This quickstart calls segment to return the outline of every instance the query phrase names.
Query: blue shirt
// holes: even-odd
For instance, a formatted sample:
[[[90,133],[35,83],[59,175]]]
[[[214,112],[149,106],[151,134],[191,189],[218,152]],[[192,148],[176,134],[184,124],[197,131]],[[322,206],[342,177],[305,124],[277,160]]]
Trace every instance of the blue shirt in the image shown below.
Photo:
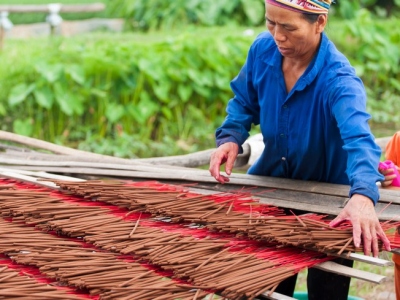
[[[234,142],[241,146],[248,137],[252,124],[259,125],[264,139],[265,148],[261,156],[249,170],[249,174],[288,178],[350,185],[350,197],[354,194],[361,194],[367,196],[376,203],[380,197],[376,183],[384,178],[378,171],[381,149],[376,145],[368,123],[370,116],[366,111],[366,94],[362,81],[356,76],[355,70],[323,32],[319,49],[313,60],[290,92],[287,92],[281,67],[282,57],[272,37],[267,31],[258,36],[250,48],[246,62],[238,75],[230,84],[235,95],[229,102],[226,110],[227,116],[223,124],[216,131],[217,146],[227,142]]]

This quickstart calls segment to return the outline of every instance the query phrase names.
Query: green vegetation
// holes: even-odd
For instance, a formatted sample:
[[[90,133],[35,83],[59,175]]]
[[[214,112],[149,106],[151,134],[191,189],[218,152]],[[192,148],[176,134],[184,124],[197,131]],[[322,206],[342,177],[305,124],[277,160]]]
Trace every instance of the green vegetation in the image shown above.
[[[110,4],[114,11],[127,20],[128,27],[135,30],[162,29],[169,29],[192,24],[204,26],[238,25],[243,26],[261,26],[264,22],[264,0],[176,0],[172,1],[158,0],[114,0]],[[331,15],[336,18],[345,19],[351,19],[355,17],[357,12],[364,8],[382,17],[394,16],[399,14],[400,10],[400,1],[396,0],[361,0],[357,1],[341,0],[337,0],[331,7]],[[156,11],[153,7],[157,7]]]
[[[399,111],[400,107],[399,95],[400,91],[400,50],[399,46],[400,42],[400,33],[399,22],[397,18],[383,19],[378,19],[366,10],[358,11],[355,19],[342,22],[339,24],[335,22],[330,24],[328,31],[329,35],[335,42],[337,46],[349,59],[363,80],[366,87],[369,99],[368,105],[370,113],[373,113],[373,121],[379,123],[387,123],[400,124],[400,115],[391,113]]]
[[[231,96],[229,83],[243,63],[248,46],[254,37],[245,36],[242,29],[234,28],[229,31],[225,29],[206,30],[194,29],[185,33],[159,38],[137,34],[109,35],[94,35],[71,39],[33,40],[9,40],[0,58],[0,81],[3,92],[0,96],[0,115],[5,117],[1,127],[5,129],[51,141],[56,141],[70,145],[84,141],[81,147],[103,149],[98,144],[106,144],[105,139],[116,139],[110,145],[124,145],[127,153],[117,153],[124,156],[159,156],[198,150],[202,147],[214,147],[213,131],[222,120],[226,103]],[[144,146],[152,144],[152,152]],[[219,37],[210,42],[210,36]]]
[[[244,63],[249,46],[259,32],[264,31],[264,27],[240,27],[236,26],[206,27],[188,25],[181,29],[116,34],[94,33],[78,37],[19,40],[8,39],[0,56],[0,105],[1,129],[99,153],[127,157],[150,157],[183,154],[214,147],[214,132],[224,119],[226,102],[233,96],[229,84]],[[398,18],[380,19],[366,10],[358,10],[353,20],[340,20],[331,17],[326,33],[350,60],[365,83],[369,97],[368,108],[372,115],[373,128],[383,127],[396,128],[400,127],[400,115],[392,112],[400,111],[400,70],[400,28]]]
[[[0,82],[2,89],[0,97],[0,113],[4,118],[0,128],[50,141],[66,144],[97,152],[127,157],[163,156],[191,152],[214,146],[213,130],[223,121],[225,105],[232,95],[229,84],[244,62],[248,48],[257,33],[265,29],[257,28],[256,33],[248,35],[245,28],[232,27],[208,28],[191,27],[182,32],[170,31],[168,35],[162,32],[151,34],[96,34],[68,39],[9,40],[0,58]],[[342,22],[331,21],[327,33],[350,59],[366,84],[369,96],[368,107],[375,123],[400,124],[400,116],[391,112],[400,110],[399,92],[400,88],[399,62],[400,58],[400,28],[396,19],[373,21],[369,12],[361,11],[355,20]]]
[[[136,30],[162,29],[166,30],[183,26],[191,25],[210,26],[238,25],[245,26],[247,25],[252,26],[262,25],[264,18],[264,0],[178,0],[171,1],[159,0],[116,0],[110,3],[113,11],[126,18],[129,28]],[[153,7],[157,7],[156,11]]]

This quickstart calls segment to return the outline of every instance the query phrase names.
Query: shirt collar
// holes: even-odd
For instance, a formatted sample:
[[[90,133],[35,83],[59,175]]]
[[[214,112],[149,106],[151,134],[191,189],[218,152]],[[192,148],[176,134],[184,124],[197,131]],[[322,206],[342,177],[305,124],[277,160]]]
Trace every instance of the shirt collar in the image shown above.
[[[296,90],[302,90],[308,85],[312,83],[320,71],[323,66],[325,56],[328,46],[329,39],[324,32],[321,35],[321,40],[319,48],[315,56],[300,79],[298,84],[296,84]],[[282,56],[279,51],[275,45],[272,55],[268,55],[262,60],[267,64],[274,68],[275,68],[281,72]],[[282,73],[276,72],[277,75]]]

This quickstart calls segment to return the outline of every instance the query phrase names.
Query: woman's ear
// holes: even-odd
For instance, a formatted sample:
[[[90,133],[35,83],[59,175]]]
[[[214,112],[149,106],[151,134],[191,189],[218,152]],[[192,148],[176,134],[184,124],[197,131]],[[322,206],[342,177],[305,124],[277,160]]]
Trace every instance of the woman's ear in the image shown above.
[[[323,32],[328,20],[328,15],[326,14],[320,14],[318,17],[316,24],[317,24],[316,31],[316,33],[321,33]]]

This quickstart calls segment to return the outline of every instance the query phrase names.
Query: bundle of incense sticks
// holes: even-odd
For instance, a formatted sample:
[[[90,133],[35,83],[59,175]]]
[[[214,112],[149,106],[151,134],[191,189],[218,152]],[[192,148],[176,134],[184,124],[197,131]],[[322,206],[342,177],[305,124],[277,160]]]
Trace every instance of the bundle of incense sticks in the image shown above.
[[[25,190],[14,190],[0,191],[1,209],[3,217],[12,217],[14,221],[23,221],[47,231],[62,233],[72,237],[79,237],[105,250],[110,250],[125,254],[134,254],[136,257],[159,266],[163,269],[172,271],[174,277],[186,280],[193,284],[192,289],[212,290],[217,291],[231,299],[239,299],[245,295],[250,299],[267,290],[273,290],[281,281],[305,268],[330,259],[316,252],[290,247],[276,248],[276,245],[252,241],[235,239],[230,234],[212,233],[205,229],[189,228],[185,226],[152,221],[142,213],[126,215],[126,210],[108,206],[52,192],[47,199],[40,189],[28,190],[25,185]],[[54,248],[44,239],[46,249]],[[13,249],[4,248],[6,252]],[[58,278],[65,278],[57,274]]]
[[[276,207],[262,204],[248,194],[242,192],[225,194],[202,195],[185,192],[184,187],[162,184],[154,181],[137,183],[127,182],[88,181],[84,182],[52,181],[67,192],[87,198],[108,203],[135,211],[143,211],[159,217],[168,217],[174,222],[182,221],[207,225],[207,227],[214,230],[244,234],[249,237],[256,240],[263,240],[310,249],[329,254],[333,253],[338,254],[356,252],[363,252],[363,244],[358,248],[354,247],[351,223],[346,222],[335,228],[331,228],[326,215],[308,214],[300,216],[292,215],[284,215],[283,211]],[[395,237],[393,229],[399,226],[400,222],[393,222],[387,221],[380,224],[387,234],[394,248],[400,247],[398,241]],[[379,240],[379,249],[382,250],[382,242]]]
[[[42,282],[37,280],[33,277],[23,274],[18,270],[16,272],[16,265],[3,258],[0,261],[0,299],[21,299],[29,297],[29,299],[67,300],[77,300],[88,299],[88,297],[81,296],[72,294],[73,291],[60,287],[53,286],[46,282]]]
[[[8,234],[1,234],[0,247],[0,252],[6,254],[18,264],[36,266],[42,274],[79,289],[87,289],[91,295],[99,295],[101,299],[122,299],[126,297],[130,299],[163,299],[167,300],[176,298],[193,299],[196,294],[199,299],[205,296],[207,292],[194,290],[191,285],[178,284],[170,280],[162,280],[167,277],[162,276],[127,257],[121,257],[114,253],[97,251],[91,247],[83,247],[82,243],[62,239],[20,225],[0,220],[0,231],[7,230]]]

